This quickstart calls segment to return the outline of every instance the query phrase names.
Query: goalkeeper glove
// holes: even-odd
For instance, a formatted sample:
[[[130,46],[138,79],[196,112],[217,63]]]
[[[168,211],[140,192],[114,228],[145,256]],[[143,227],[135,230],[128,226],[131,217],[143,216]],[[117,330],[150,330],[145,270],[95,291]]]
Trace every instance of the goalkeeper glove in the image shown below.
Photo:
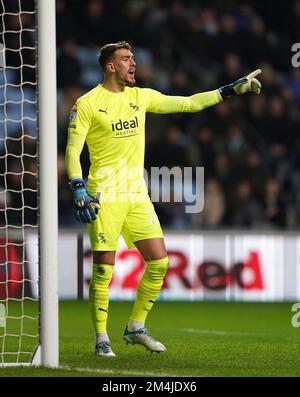
[[[92,221],[96,220],[96,215],[100,206],[99,201],[95,198],[88,194],[83,180],[79,178],[75,178],[70,181],[69,184],[73,193],[73,197],[75,209],[75,215],[76,219],[80,222],[87,223],[92,223]]]
[[[255,78],[257,75],[261,73],[261,69],[257,69],[246,76],[228,85],[219,88],[218,90],[222,98],[227,98],[233,95],[240,95],[252,91],[258,94],[260,93],[261,86],[262,86],[260,82]]]

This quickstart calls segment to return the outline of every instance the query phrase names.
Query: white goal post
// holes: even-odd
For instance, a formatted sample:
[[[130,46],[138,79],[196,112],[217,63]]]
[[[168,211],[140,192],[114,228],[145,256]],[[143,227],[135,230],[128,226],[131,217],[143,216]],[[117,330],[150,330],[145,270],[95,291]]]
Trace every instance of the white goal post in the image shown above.
[[[57,130],[56,73],[56,39],[55,16],[55,0],[38,0],[38,62],[39,112],[39,139],[40,147],[39,152],[40,174],[40,273],[41,325],[40,329],[41,343],[41,362],[43,366],[57,367],[59,362],[58,300],[58,252],[57,248],[58,232],[57,152]]]
[[[56,61],[55,0],[0,0],[0,192],[0,367],[22,365],[40,365],[54,368],[59,366],[58,286],[58,254],[57,250],[58,234],[57,171]],[[32,256],[32,245],[38,245],[39,258]]]

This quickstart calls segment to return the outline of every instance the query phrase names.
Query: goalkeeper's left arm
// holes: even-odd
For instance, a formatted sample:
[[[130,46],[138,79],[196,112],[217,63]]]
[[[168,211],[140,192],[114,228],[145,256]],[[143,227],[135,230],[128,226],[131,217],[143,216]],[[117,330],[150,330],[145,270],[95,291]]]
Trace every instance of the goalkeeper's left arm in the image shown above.
[[[80,161],[80,157],[85,141],[86,137],[83,135],[68,133],[68,139],[66,147],[65,158],[65,165],[67,173],[69,180],[76,178],[82,178],[82,170]]]
[[[236,95],[240,95],[251,91],[260,94],[261,84],[255,77],[262,72],[259,68],[246,76],[228,85],[223,86],[218,89],[211,91],[195,94],[188,97],[164,95],[155,90],[145,89],[144,90],[148,95],[148,102],[147,111],[149,112],[165,114],[183,112],[198,112],[204,109],[217,104],[226,98]]]
[[[68,138],[65,157],[65,165],[70,182],[69,184],[72,191],[75,210],[75,216],[77,220],[86,223],[90,223],[96,219],[97,212],[100,207],[99,201],[88,193],[82,177],[82,170],[80,162],[80,157],[85,141],[85,136],[83,135],[69,133]]]

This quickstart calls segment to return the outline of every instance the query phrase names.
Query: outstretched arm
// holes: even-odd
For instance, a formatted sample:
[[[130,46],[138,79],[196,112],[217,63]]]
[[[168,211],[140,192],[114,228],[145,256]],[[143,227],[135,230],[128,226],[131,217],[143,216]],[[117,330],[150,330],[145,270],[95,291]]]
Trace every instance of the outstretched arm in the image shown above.
[[[219,95],[218,90],[194,94],[194,95],[186,97],[180,96],[175,96],[165,95],[157,91],[150,89],[145,89],[147,92],[149,100],[149,103],[147,107],[147,111],[150,112],[164,114],[174,113],[189,112],[197,112],[214,105],[222,101],[222,97]]]
[[[148,104],[147,111],[149,112],[165,114],[169,113],[190,112],[197,112],[209,107],[217,104],[224,99],[234,95],[240,95],[251,91],[260,94],[261,84],[255,77],[262,72],[259,68],[255,71],[231,84],[221,87],[216,90],[195,94],[188,97],[164,95],[154,90],[148,89],[144,89],[148,96]]]

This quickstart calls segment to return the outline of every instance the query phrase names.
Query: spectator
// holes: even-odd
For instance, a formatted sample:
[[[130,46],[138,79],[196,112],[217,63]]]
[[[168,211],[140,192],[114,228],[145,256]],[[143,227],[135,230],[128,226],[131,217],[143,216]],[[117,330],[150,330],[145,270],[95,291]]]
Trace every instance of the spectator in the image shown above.
[[[225,197],[220,184],[215,178],[211,178],[205,181],[204,205],[204,209],[201,213],[193,214],[192,220],[194,225],[197,226],[212,228],[218,227],[223,222],[223,218],[225,211]]]
[[[70,86],[74,86],[79,85],[80,80],[81,68],[80,64],[75,55],[76,53],[76,42],[72,39],[68,38],[63,41],[60,48],[60,52],[57,61],[57,82],[58,88],[66,88]]]
[[[281,228],[285,226],[286,222],[286,214],[283,197],[281,193],[279,184],[277,180],[273,177],[269,177],[266,181],[264,191],[264,196],[263,200],[264,206],[264,214],[266,219],[268,223],[271,227]]]
[[[165,142],[163,142],[160,148],[162,154],[161,157],[163,160],[163,165],[170,168],[177,166],[181,167],[188,166],[188,161],[187,154],[186,143],[184,139],[183,132],[175,125],[171,125],[168,129],[166,133],[166,137]]]
[[[250,182],[246,180],[242,180],[242,181],[238,183],[234,191],[233,204],[231,210],[231,225],[235,227],[243,228],[248,227],[252,228],[254,227],[258,227],[265,221],[262,205],[254,197]]]

